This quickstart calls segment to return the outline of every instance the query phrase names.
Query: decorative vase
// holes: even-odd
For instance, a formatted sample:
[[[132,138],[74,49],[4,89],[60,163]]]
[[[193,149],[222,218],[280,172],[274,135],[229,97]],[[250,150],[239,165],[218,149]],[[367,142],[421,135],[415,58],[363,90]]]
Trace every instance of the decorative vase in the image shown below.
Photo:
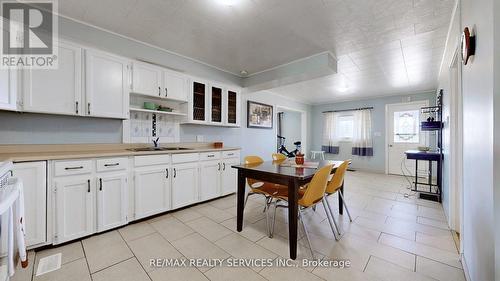
[[[295,160],[296,164],[299,165],[303,165],[305,160],[304,159],[304,154],[298,153],[297,155],[296,153]]]

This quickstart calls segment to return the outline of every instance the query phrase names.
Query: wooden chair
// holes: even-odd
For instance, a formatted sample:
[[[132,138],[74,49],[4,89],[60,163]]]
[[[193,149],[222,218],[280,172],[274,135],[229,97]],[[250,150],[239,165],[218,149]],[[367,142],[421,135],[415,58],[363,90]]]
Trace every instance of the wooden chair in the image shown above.
[[[311,253],[311,254],[314,259],[314,252],[312,248],[309,236],[306,225],[304,221],[303,212],[308,209],[313,207],[317,204],[321,202],[325,208],[325,212],[328,217],[328,211],[326,210],[325,199],[325,194],[326,188],[328,181],[329,176],[334,165],[328,165],[321,168],[316,172],[311,181],[308,185],[306,189],[299,189],[299,198],[298,202],[299,208],[299,219],[303,226]],[[288,197],[287,194],[275,195],[277,199],[274,204],[275,206],[271,229],[271,235],[274,230],[276,208],[281,207],[288,208],[288,205],[278,205],[278,202],[283,201],[288,201]],[[331,228],[337,240],[336,235],[334,231],[333,226],[329,220]]]
[[[284,155],[280,153],[273,153],[272,156],[273,161],[283,161],[287,159],[288,158]]]
[[[340,198],[341,196],[342,201],[347,213],[350,220],[352,223],[352,218],[349,211],[342,193],[341,188],[344,182],[344,177],[348,167],[352,160],[345,160],[336,170],[331,180],[328,184],[325,191],[327,197],[334,194],[338,191]],[[329,212],[335,226],[340,236],[340,230],[334,218],[332,209],[328,200],[326,199],[326,203],[328,207]]]

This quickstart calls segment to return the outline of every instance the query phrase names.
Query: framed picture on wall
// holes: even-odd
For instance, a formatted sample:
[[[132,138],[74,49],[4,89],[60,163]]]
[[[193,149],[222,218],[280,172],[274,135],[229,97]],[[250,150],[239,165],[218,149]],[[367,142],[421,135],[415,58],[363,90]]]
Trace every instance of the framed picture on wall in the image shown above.
[[[254,128],[273,129],[273,106],[252,101],[247,101],[247,128]]]

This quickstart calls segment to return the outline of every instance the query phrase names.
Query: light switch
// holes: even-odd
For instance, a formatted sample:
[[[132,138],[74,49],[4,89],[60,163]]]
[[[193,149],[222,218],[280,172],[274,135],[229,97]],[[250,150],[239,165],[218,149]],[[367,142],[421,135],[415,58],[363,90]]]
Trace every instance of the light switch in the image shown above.
[[[377,137],[381,137],[381,132],[374,132],[374,136]]]

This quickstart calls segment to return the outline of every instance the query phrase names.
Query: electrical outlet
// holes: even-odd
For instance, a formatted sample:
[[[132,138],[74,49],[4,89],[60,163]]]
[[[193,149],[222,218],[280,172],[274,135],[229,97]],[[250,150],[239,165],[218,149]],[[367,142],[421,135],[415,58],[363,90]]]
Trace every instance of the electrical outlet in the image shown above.
[[[202,135],[197,135],[196,137],[196,141],[199,142],[204,142],[204,136]]]

